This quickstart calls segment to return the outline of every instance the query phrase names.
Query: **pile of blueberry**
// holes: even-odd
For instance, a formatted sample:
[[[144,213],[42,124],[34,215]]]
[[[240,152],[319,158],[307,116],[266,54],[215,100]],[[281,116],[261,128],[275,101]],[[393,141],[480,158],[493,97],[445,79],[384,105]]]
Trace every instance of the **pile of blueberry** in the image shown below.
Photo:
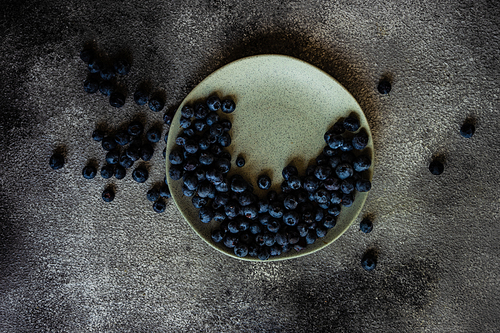
[[[353,114],[337,122],[324,136],[326,145],[314,164],[309,166],[303,176],[299,176],[297,168],[291,164],[282,170],[283,180],[280,193],[270,190],[272,180],[266,175],[262,174],[255,180],[258,187],[267,191],[265,197],[259,198],[254,192],[253,184],[236,173],[228,177],[231,166],[231,155],[224,149],[231,144],[231,123],[220,116],[224,113],[234,112],[235,103],[230,98],[221,102],[217,96],[212,95],[203,103],[183,106],[180,126],[184,129],[176,139],[177,148],[172,150],[169,155],[170,166],[169,175],[172,180],[182,180],[182,194],[192,198],[192,205],[199,210],[199,218],[202,223],[220,223],[212,232],[212,240],[217,243],[221,242],[239,257],[250,256],[265,260],[272,256],[278,256],[293,249],[299,251],[327,235],[328,230],[334,228],[342,206],[349,207],[353,204],[356,192],[368,192],[372,186],[364,173],[371,165],[371,159],[361,151],[367,146],[369,138],[365,130],[360,127],[359,119]],[[246,161],[239,155],[236,165],[242,167]],[[220,107],[222,114],[217,113]]]

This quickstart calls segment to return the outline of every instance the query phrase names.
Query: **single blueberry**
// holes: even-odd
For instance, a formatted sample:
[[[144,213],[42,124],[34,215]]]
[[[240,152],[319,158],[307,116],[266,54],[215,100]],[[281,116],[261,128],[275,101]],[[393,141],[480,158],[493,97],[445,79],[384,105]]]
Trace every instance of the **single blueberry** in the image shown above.
[[[221,106],[221,102],[217,95],[213,95],[209,97],[206,102],[209,110],[214,112],[218,110]]]
[[[270,255],[273,256],[277,256],[281,255],[282,252],[281,247],[282,246],[276,245],[272,245],[274,246],[270,247]]]
[[[279,219],[283,217],[284,210],[281,203],[277,201],[273,202],[271,202],[269,208],[269,214],[274,218],[275,218]]]
[[[115,141],[117,144],[122,146],[127,144],[131,142],[131,136],[125,131],[120,131],[116,133],[115,137]]]
[[[183,167],[185,171],[194,171],[199,165],[198,158],[197,160],[196,156],[190,155],[192,156],[187,157],[184,162]]]
[[[353,171],[352,166],[348,163],[344,163],[346,162],[339,164],[336,168],[336,173],[339,179],[340,178],[342,180],[352,176],[353,175]]]
[[[186,142],[184,146],[185,151],[189,154],[195,154],[198,150],[198,142],[192,139],[188,139],[190,140],[186,140]]]
[[[233,219],[228,222],[228,231],[233,234],[239,233],[239,221],[237,219]]]
[[[214,216],[214,211],[209,207],[205,206],[200,208],[199,215],[200,221],[203,223],[208,223],[212,220]]]
[[[243,167],[245,164],[245,160],[241,155],[237,157],[236,160],[236,166],[239,167]]]
[[[377,261],[375,254],[374,255],[373,251],[368,251],[362,258],[361,262],[361,266],[367,271],[371,271],[375,269]]]
[[[212,164],[214,160],[214,156],[210,152],[202,151],[199,156],[199,162],[204,165],[208,165]]]
[[[292,176],[290,176],[287,182],[288,183],[288,187],[293,191],[298,190],[302,187],[302,182],[300,178],[298,176],[294,175]]]
[[[159,199],[153,203],[153,210],[158,213],[160,213],[164,212],[166,208],[166,204],[164,200],[161,198]]]
[[[353,167],[356,172],[362,172],[369,169],[371,165],[371,160],[368,156],[364,155],[359,155],[361,156],[356,157],[353,162]]]
[[[197,119],[205,119],[208,115],[210,111],[209,111],[208,107],[204,104],[198,103],[200,104],[196,104],[194,108],[194,117]]]
[[[264,232],[263,237],[264,241],[264,245],[269,246],[271,246],[275,244],[276,240],[276,233],[270,232]],[[268,228],[270,223],[271,225],[271,221],[268,225]]]
[[[222,125],[224,132],[229,132],[231,130],[232,126],[232,125],[231,121],[227,120],[224,120],[219,123]]]
[[[310,230],[306,236],[306,244],[308,244],[308,245],[312,244],[316,241],[317,237],[317,235],[316,231]]]
[[[464,123],[460,129],[460,133],[462,137],[467,138],[471,138],[474,134],[475,130],[475,126],[471,123],[467,122],[465,123]]]
[[[163,120],[166,125],[171,125],[173,119],[173,115],[169,112],[166,112],[163,117]]]
[[[320,188],[315,193],[315,201],[320,204],[324,204],[329,203],[331,199],[331,195],[330,194],[327,190]]]
[[[328,229],[335,227],[336,223],[336,218],[334,216],[330,215],[326,215],[323,221],[323,226]]]
[[[341,204],[346,207],[348,207],[352,206],[353,202],[354,202],[354,198],[352,194],[352,193],[350,194],[345,194],[342,196],[342,200]]]
[[[148,93],[144,90],[143,89],[139,89],[135,91],[133,97],[136,104],[141,106],[147,104],[149,99]]]
[[[143,131],[143,124],[138,121],[133,121],[135,122],[130,123],[127,129],[128,133],[133,136],[139,136]]]
[[[297,208],[298,204],[298,202],[294,194],[289,194],[285,197],[283,205],[285,209],[289,210],[293,210]]]
[[[125,155],[130,158],[134,162],[140,159],[140,146],[136,144],[131,144],[125,151]]]
[[[114,200],[115,194],[112,188],[106,188],[102,193],[101,198],[106,202],[110,202]]]
[[[152,202],[153,202],[157,201],[160,197],[160,192],[158,188],[154,187],[155,188],[151,188],[147,193],[147,199]]]
[[[352,132],[354,132],[358,130],[360,126],[360,123],[358,119],[355,115],[351,115],[344,119],[343,125],[346,130]]]
[[[83,177],[87,179],[93,179],[95,176],[97,171],[95,167],[90,165],[86,165],[88,166],[85,166],[82,172]]]
[[[116,165],[115,168],[115,178],[118,179],[123,179],[126,175],[126,169],[121,165]]]
[[[311,192],[315,192],[319,187],[319,182],[317,178],[313,176],[306,176],[303,183],[303,187],[306,191]]]
[[[140,183],[144,183],[148,178],[149,173],[148,173],[147,169],[146,169],[142,167],[138,167],[138,168],[134,170],[132,174],[132,178],[137,182]]]
[[[285,180],[287,180],[292,176],[298,176],[298,171],[296,167],[291,165],[287,165],[282,171],[282,175]]]
[[[214,213],[214,220],[218,222],[221,222],[226,220],[226,216],[223,207],[216,209]]]
[[[214,112],[212,112],[206,117],[205,122],[208,126],[211,126],[218,123],[220,119],[218,114]],[[221,124],[222,129],[224,129],[224,126],[223,128],[221,123],[220,126]]]
[[[327,211],[329,215],[336,217],[340,214],[341,210],[341,206],[338,204],[334,204],[330,206]]]
[[[160,129],[156,128],[150,128],[146,134],[147,140],[153,143],[155,143],[159,141],[161,137],[161,133]]]
[[[444,170],[444,166],[440,161],[436,160],[435,160],[430,163],[429,168],[430,172],[434,175],[438,175],[442,174]]]
[[[276,243],[281,246],[289,244],[288,243],[288,232],[285,230],[280,230],[276,235]]]
[[[302,222],[298,224],[296,228],[300,236],[301,237],[305,237],[307,234],[309,230],[308,224]]]
[[[181,166],[175,165],[171,165],[169,171],[169,175],[172,180],[178,180],[182,177],[183,173],[183,170]]]
[[[391,84],[389,80],[385,79],[381,79],[378,84],[377,89],[380,94],[388,94],[391,90]]]
[[[88,47],[85,47],[80,53],[80,57],[83,62],[88,63],[89,63],[91,59],[95,56],[95,53],[93,49]]]
[[[110,80],[114,78],[115,77],[115,73],[113,69],[107,66],[106,66],[100,70],[100,75],[103,80]]]
[[[163,183],[160,188],[160,197],[167,198],[165,199],[171,198],[171,195],[170,190],[167,184]]]
[[[219,144],[223,147],[229,147],[231,143],[231,137],[228,133],[224,133],[220,135],[218,139]]]
[[[364,218],[360,223],[360,230],[365,233],[369,233],[371,232],[373,228],[373,224],[371,220],[368,218]]]
[[[239,241],[239,237],[236,235],[230,234],[226,234],[223,240],[224,245],[229,248],[234,248],[238,242]]]
[[[88,69],[90,72],[91,73],[99,73],[101,69],[102,67],[103,69],[103,65],[101,61],[101,60],[96,57],[94,57],[90,59],[88,63]]]
[[[326,179],[330,176],[331,172],[331,168],[327,166],[322,166],[320,165],[316,167],[314,174],[317,179],[322,181]]]
[[[269,249],[266,247],[261,247],[258,251],[258,256],[257,254],[258,259],[262,260],[263,261],[269,259],[270,255]]]
[[[338,156],[334,156],[330,157],[329,162],[329,164],[332,169],[336,169],[338,165],[342,162],[341,157],[337,155]]]
[[[360,181],[359,181],[355,183],[353,179],[344,179],[341,184],[341,188],[340,188],[343,193],[348,194],[354,191],[355,186],[356,184],[356,188],[359,192],[358,186],[357,186]],[[362,188],[361,186],[360,188]]]
[[[95,78],[89,77],[84,82],[84,91],[88,93],[92,94],[97,92],[99,88],[99,83]]]
[[[359,179],[361,180],[356,181],[355,187],[358,192],[366,192],[370,191],[371,187],[371,183],[369,180],[363,179]],[[346,193],[345,190],[344,193]]]
[[[239,257],[244,257],[248,255],[248,248],[246,245],[242,244],[237,244],[234,248],[234,254]]]
[[[181,187],[183,195],[187,197],[192,197],[197,192],[193,190],[189,190],[185,185],[181,185],[183,186]]]
[[[181,117],[180,120],[180,126],[185,129],[189,128],[191,125],[191,119],[189,118]]]
[[[217,185],[223,182],[224,178],[224,176],[222,172],[218,169],[211,167],[213,168],[209,168],[206,173],[206,179],[215,185]]]
[[[290,210],[291,211],[286,211],[283,215],[283,219],[284,223],[290,226],[294,226],[298,224],[300,218],[298,213],[296,211]]]
[[[200,132],[204,131],[207,127],[208,126],[206,122],[202,119],[196,119],[193,124],[194,129],[199,132]]]
[[[340,135],[330,135],[332,136],[325,137],[325,141],[330,148],[335,150],[341,148],[344,144],[344,137]]]
[[[248,188],[248,184],[242,177],[238,175],[234,175],[231,179],[230,187],[233,192],[239,193],[243,192]]]
[[[227,99],[223,101],[222,100],[221,107],[222,112],[227,113],[231,113],[235,111],[235,105],[234,101],[230,99]]]
[[[99,84],[99,90],[103,96],[110,96],[114,91],[115,88],[112,82],[107,80],[101,80]]]
[[[323,183],[324,188],[328,190],[329,191],[335,191],[339,190],[342,182],[341,183],[340,179],[333,177],[331,177],[324,180]]]
[[[261,175],[258,177],[257,184],[260,189],[267,190],[270,188],[271,184],[271,178],[266,175]]]
[[[250,233],[256,235],[256,234],[260,234],[262,231],[261,225],[257,223],[252,223],[249,228]]]
[[[342,201],[342,196],[343,196],[342,192],[338,191],[332,191],[331,193],[330,191],[331,198],[330,202],[335,205],[336,204],[340,204]]]
[[[216,229],[211,232],[211,236],[212,240],[216,243],[220,243],[223,239],[225,235],[225,233],[219,229]]]
[[[207,198],[213,197],[211,198],[215,197],[215,188],[213,184],[206,180],[201,182],[198,188],[198,195],[201,197],[209,197]]]
[[[353,150],[354,148],[352,143],[352,139],[344,138],[344,142],[342,146],[340,148],[341,151],[345,152],[349,152]]]
[[[103,140],[105,136],[105,132],[101,130],[97,129],[93,131],[92,138],[95,141],[99,142]]]
[[[194,115],[194,111],[193,107],[189,106],[190,105],[186,105],[182,107],[181,112],[181,116],[187,118],[192,118]]]
[[[172,150],[169,155],[169,160],[172,164],[177,165],[182,164],[183,160],[184,160],[182,152],[178,150]]]
[[[114,166],[109,164],[102,167],[100,173],[101,177],[105,179],[108,179],[114,176]]]
[[[224,178],[222,182],[219,184],[215,185],[215,188],[217,192],[219,192],[224,193],[229,192],[230,187],[230,183],[228,179]]]
[[[369,139],[367,134],[363,131],[365,130],[361,130],[359,133],[355,134],[352,140],[352,144],[354,149],[358,150],[362,150],[363,149],[367,146],[368,142]]]
[[[115,149],[111,150],[106,154],[106,155],[105,159],[108,164],[116,164],[119,162],[120,154],[119,150]]]
[[[160,111],[164,108],[165,104],[165,103],[162,97],[157,94],[154,94],[149,100],[148,105],[151,111],[155,112],[159,112]]]
[[[125,97],[122,93],[118,92],[115,92],[111,93],[109,101],[111,106],[118,108],[123,106],[125,103]]]
[[[62,168],[64,165],[64,158],[61,154],[57,153],[55,153],[50,157],[49,162],[49,164],[52,169],[55,170]]]
[[[123,58],[119,58],[115,60],[113,66],[115,71],[120,75],[127,75],[129,72],[131,68],[131,64],[125,59]]]

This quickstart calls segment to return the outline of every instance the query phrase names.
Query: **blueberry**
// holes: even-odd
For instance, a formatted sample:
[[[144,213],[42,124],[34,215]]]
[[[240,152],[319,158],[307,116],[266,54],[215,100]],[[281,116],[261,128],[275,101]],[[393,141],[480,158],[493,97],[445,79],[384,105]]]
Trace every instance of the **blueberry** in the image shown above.
[[[128,168],[130,168],[134,163],[134,161],[128,157],[125,153],[122,153],[121,157],[120,155],[120,160],[119,162],[120,166],[121,166],[127,169]]]
[[[125,97],[122,93],[118,92],[115,92],[111,93],[109,101],[111,106],[118,108],[123,106],[125,103]]]
[[[152,202],[153,202],[157,201],[160,197],[160,193],[158,188],[154,187],[155,188],[151,188],[147,193],[147,199]]]
[[[114,150],[110,150],[106,155],[105,159],[108,164],[117,164],[119,161],[120,156],[120,152],[116,149],[112,149]]]
[[[177,165],[181,164],[183,161],[184,160],[182,152],[178,150],[172,150],[169,155],[169,160],[172,164]]]
[[[116,165],[115,168],[115,178],[118,179],[123,179],[126,175],[126,170],[123,166],[119,165]]]
[[[85,47],[80,53],[80,57],[83,62],[88,63],[89,63],[92,58],[94,57],[95,53],[91,48]]]
[[[230,200],[225,206],[224,208],[226,216],[229,218],[233,218],[239,215],[241,208],[238,202],[234,200]]]
[[[292,231],[288,233],[288,243],[292,245],[297,244],[300,240],[300,236],[298,232],[296,231]]]
[[[115,194],[112,188],[106,188],[102,193],[102,199],[106,202],[110,202],[114,200]]]
[[[194,111],[193,107],[189,106],[190,105],[186,105],[181,108],[181,116],[187,118],[192,118],[194,115]]]
[[[266,175],[261,175],[258,177],[257,184],[260,189],[267,190],[270,188],[271,184],[271,178]]]
[[[273,218],[277,218],[279,219],[283,217],[284,210],[280,202],[274,201],[276,202],[272,202],[269,207],[269,213]]]
[[[198,145],[197,141],[190,139],[191,140],[187,140],[184,146],[185,151],[189,154],[195,154],[198,150]]]
[[[276,235],[276,242],[277,244],[282,246],[288,244],[288,232],[284,230],[280,230]]]
[[[193,190],[189,190],[185,185],[181,185],[183,186],[181,187],[183,195],[187,197],[192,197],[197,192]]]
[[[285,180],[283,180],[283,181],[280,185],[281,192],[284,194],[287,194],[292,192],[292,190],[290,186],[289,185],[289,181]]]
[[[185,129],[189,128],[191,126],[191,122],[190,118],[181,117],[180,120],[180,126]]]
[[[329,156],[328,156],[324,154],[321,154],[316,157],[316,164],[319,166],[324,166],[328,165],[329,161]],[[328,147],[329,146],[326,146],[330,149],[332,149]]]
[[[130,123],[127,129],[128,133],[133,136],[139,136],[143,131],[143,124],[137,121],[133,121],[135,122]]]
[[[244,257],[248,255],[248,248],[246,245],[242,244],[237,244],[234,248],[234,254],[239,257]]]
[[[218,110],[221,106],[221,102],[219,98],[215,95],[213,95],[209,97],[206,102],[209,110],[214,112]]]
[[[158,213],[160,213],[164,212],[166,208],[166,204],[164,200],[161,198],[159,199],[153,203],[153,210]]]
[[[198,120],[195,120],[193,124],[192,124],[194,128],[197,132],[202,132],[206,129],[208,125],[207,124],[204,120],[196,119]]]
[[[272,232],[265,232],[263,235],[264,245],[269,246],[271,246],[275,244],[276,240],[276,234]],[[268,225],[269,227],[269,224]]]
[[[222,182],[219,184],[215,185],[215,188],[217,192],[219,192],[224,193],[229,192],[230,186],[230,184],[228,179],[224,178]]]
[[[240,231],[244,231],[248,230],[250,226],[250,222],[246,219],[242,218],[238,218],[234,220],[236,220],[238,224],[238,230]]]
[[[268,191],[266,196],[267,196],[268,201],[271,202],[276,200],[277,199],[277,195],[278,195],[276,191],[272,190],[270,191]]]
[[[354,191],[355,186],[356,184],[356,188],[359,192],[358,185],[359,181],[355,183],[353,179],[344,179],[341,184],[341,186],[340,188],[343,193],[348,194]],[[362,188],[361,186],[360,188]]]
[[[88,69],[90,72],[91,73],[99,73],[101,69],[103,66],[102,62],[96,57],[94,57],[90,59],[88,63]]]
[[[233,219],[228,222],[228,231],[233,234],[239,233],[239,221],[237,219]]]
[[[434,175],[438,175],[442,174],[444,170],[444,166],[441,162],[437,160],[434,160],[430,163],[429,168],[430,172]]]
[[[250,233],[256,235],[256,234],[260,234],[262,231],[261,225],[260,225],[257,223],[252,223],[249,228]]]
[[[88,93],[92,94],[97,92],[99,88],[99,82],[95,79],[91,77],[88,77],[84,82],[84,91]]]
[[[306,176],[303,183],[303,187],[306,191],[311,192],[315,192],[319,187],[319,182],[317,178],[312,176]]]
[[[206,118],[205,123],[209,126],[211,126],[218,123],[220,119],[218,114],[214,112],[211,112]],[[224,127],[221,128],[224,130]],[[221,125],[222,127],[222,124]]]
[[[165,104],[164,99],[157,94],[155,95],[153,95],[149,100],[148,105],[151,111],[155,112],[159,112],[160,111],[164,108]]]
[[[295,244],[294,244],[293,248],[298,252],[302,251],[307,245],[306,240],[303,238],[302,238]]]
[[[283,215],[283,219],[284,223],[290,226],[294,226],[298,224],[296,223],[299,223],[299,215],[296,211],[290,210],[291,211],[286,211]]]
[[[290,189],[295,191],[296,190],[300,189],[302,186],[302,182],[300,178],[298,176],[294,175],[295,176],[290,176],[287,182]]]
[[[298,176],[298,171],[296,167],[291,165],[287,165],[282,171],[282,175],[285,180],[287,180],[292,176]]]
[[[298,202],[295,196],[296,195],[290,194],[285,197],[284,202],[283,204],[285,209],[289,210],[293,210],[297,208],[298,204]]]
[[[352,194],[345,194],[342,196],[342,200],[341,204],[346,207],[349,207],[353,205],[354,199]]]
[[[263,225],[267,225],[271,219],[272,219],[270,215],[266,213],[262,214],[259,214],[258,218],[259,222]]]
[[[348,163],[344,163],[346,162],[339,164],[336,168],[336,173],[339,179],[340,178],[342,180],[352,176],[353,175],[353,171],[352,166]]]
[[[223,149],[219,144],[215,143],[211,145],[210,150],[214,155],[218,155],[222,153]]]
[[[129,72],[131,68],[131,64],[125,59],[124,58],[120,58],[115,60],[113,66],[115,71],[120,75],[127,75]]]
[[[234,175],[231,179],[231,183],[230,187],[233,192],[239,193],[243,192],[248,188],[248,184],[242,177],[238,175]]]
[[[144,90],[143,89],[139,89],[135,91],[133,97],[136,104],[141,106],[147,104],[149,99],[148,93]]]
[[[219,170],[215,168],[209,168],[206,173],[206,179],[215,185],[222,183],[223,179],[224,181],[224,176],[222,172]]]
[[[215,204],[221,207],[225,205],[229,202],[230,198],[230,197],[227,193],[219,192],[220,193],[216,193],[216,194],[213,201]]]
[[[83,177],[87,179],[93,179],[95,176],[97,171],[96,168],[90,165],[86,165],[88,166],[85,166],[82,172]]]
[[[105,67],[101,69],[100,74],[101,78],[104,80],[110,80],[114,78],[115,77],[115,73],[113,69],[109,67],[105,66]]]
[[[273,256],[277,256],[281,255],[282,252],[281,247],[282,246],[276,245],[272,245],[274,246],[270,247],[270,255]]]
[[[171,193],[169,188],[167,184],[165,184],[165,183],[161,185],[160,190],[160,197],[167,198],[165,199],[171,198]]]
[[[194,108],[194,117],[197,119],[205,119],[208,115],[210,111],[206,105],[199,103],[200,104],[196,104]]]
[[[93,131],[92,135],[92,139],[95,141],[99,142],[103,140],[105,136],[105,132],[101,130],[97,129]]]
[[[236,166],[239,167],[243,167],[245,164],[245,160],[241,155],[237,157],[236,160]]]
[[[203,207],[201,207],[199,211],[199,217],[201,222],[204,223],[208,223],[212,220],[214,216],[214,212],[212,208],[205,206]]]
[[[348,131],[353,132],[357,131],[359,129],[360,125],[359,121],[355,115],[351,115],[344,119],[343,124],[344,128]]]
[[[232,126],[232,125],[231,121],[227,120],[224,120],[219,123],[222,125],[224,133],[225,132],[227,132],[231,130]]]
[[[140,158],[140,146],[136,145],[130,145],[125,151],[125,155],[133,161],[135,162],[136,161]]]
[[[49,162],[49,164],[52,169],[55,170],[62,168],[64,165],[64,158],[61,154],[57,153],[55,153],[50,157]]]
[[[231,143],[231,136],[227,133],[223,133],[223,134],[219,136],[218,140],[219,144],[223,147],[229,147]]]
[[[198,158],[197,160],[196,156],[189,156],[185,161],[183,167],[185,171],[194,171],[199,165]]]
[[[175,140],[175,143],[179,146],[183,146],[185,145],[187,140],[187,136],[183,135],[179,135]]]
[[[176,165],[172,165],[169,170],[169,175],[172,180],[178,180],[182,177],[183,173],[183,171],[182,167]]]
[[[223,240],[224,245],[229,248],[234,248],[237,244],[239,240],[239,237],[236,235],[230,234],[226,234]]]
[[[166,125],[171,125],[173,119],[173,115],[168,112],[166,112],[163,117],[163,120]]]
[[[127,132],[123,131],[119,131],[115,136],[115,141],[117,144],[122,146],[127,144],[131,142],[131,138],[129,134]]]
[[[235,109],[235,105],[234,101],[230,99],[227,99],[223,101],[222,100],[221,107],[222,112],[226,113],[230,113],[234,112]]]
[[[323,221],[323,226],[328,229],[335,227],[336,223],[336,218],[334,216],[330,215],[326,215]]]
[[[219,229],[216,229],[212,231],[211,236],[212,239],[215,243],[219,243],[223,240],[225,233]]]
[[[134,170],[132,174],[132,178],[137,182],[140,183],[144,183],[148,178],[148,174],[149,176],[147,169],[143,168],[144,167],[139,167]]]
[[[266,247],[261,247],[258,251],[257,258],[263,261],[269,259],[270,255],[269,249]]]
[[[159,129],[155,128],[150,128],[146,134],[146,136],[147,140],[153,143],[155,143],[159,141],[161,137],[161,132]]]
[[[369,140],[367,135],[363,130],[356,134],[355,134],[352,140],[353,149],[360,150],[364,149],[367,145]]]
[[[471,138],[473,135],[475,131],[475,126],[471,123],[465,122],[460,129],[460,135],[465,138]]]
[[[331,199],[331,195],[330,194],[327,190],[320,188],[315,193],[315,201],[319,203],[320,204],[324,204],[329,203]]]
[[[371,165],[371,161],[370,158],[364,155],[360,155],[354,159],[353,164],[354,170],[357,172],[362,172],[369,169]]]
[[[331,135],[327,137],[326,138],[326,133],[325,135],[325,141],[330,148],[333,149],[337,149],[341,148],[344,144],[344,137],[343,137],[340,135]]]
[[[202,150],[208,150],[210,147],[210,143],[207,138],[201,138],[199,141],[199,148]]]
[[[330,148],[329,146],[325,146],[323,150],[323,153],[324,155],[329,157],[336,156],[338,152],[338,150]]]
[[[208,138],[208,141],[212,144],[216,143],[218,140],[218,136],[212,135],[208,135],[207,140]]]
[[[215,189],[213,184],[206,180],[201,182],[198,188],[198,195],[201,197],[213,197],[211,198],[215,197]]]
[[[342,182],[337,178],[332,177],[324,180],[323,183],[324,188],[328,190],[329,191],[336,191],[340,189],[341,185]]]
[[[113,177],[114,173],[114,166],[109,164],[102,167],[100,173],[102,178],[107,179]]]
[[[380,94],[388,94],[391,90],[391,84],[389,80],[385,79],[381,79],[378,84],[377,89]]]
[[[342,201],[342,196],[343,196],[342,192],[338,191],[332,191],[331,193],[330,191],[331,198],[330,202],[335,205],[336,204],[340,204]]]
[[[376,257],[373,251],[368,251],[363,257],[361,261],[361,266],[367,271],[371,271],[375,269],[377,261]]]
[[[364,218],[360,223],[360,230],[365,233],[369,233],[371,232],[373,228],[373,224],[371,220],[368,218]]]
[[[336,217],[340,214],[341,210],[341,209],[340,205],[336,204],[332,204],[328,209],[328,211],[327,211],[329,215]]]
[[[300,236],[301,237],[305,237],[307,234],[309,230],[308,224],[302,222],[298,224],[296,228]]]
[[[315,177],[319,180],[324,180],[331,175],[331,168],[327,166],[323,166],[319,165],[320,166],[317,166],[314,172]]]
[[[99,83],[99,90],[103,96],[110,96],[114,91],[115,88],[112,82],[111,81],[103,80]]]
[[[366,192],[370,191],[371,187],[371,183],[369,180],[363,179],[359,179],[361,180],[356,181],[355,187],[358,192]],[[346,181],[348,180],[344,180],[344,182]],[[346,193],[345,191],[342,192]]]
[[[317,238],[317,234],[316,231],[310,230],[306,236],[306,244],[311,245],[309,244],[313,244],[316,240]]]
[[[199,182],[197,177],[194,174],[190,173],[191,174],[186,174],[184,177],[183,184],[190,190],[197,190]]]
[[[344,142],[342,146],[340,148],[341,151],[348,152],[352,151],[354,148],[352,143],[352,139],[344,138]]]
[[[295,192],[295,193],[297,200],[298,203],[304,203],[308,201],[309,199],[309,193],[303,189],[299,189],[299,190]]]
[[[331,156],[329,160],[329,164],[332,169],[336,169],[337,167],[342,161],[340,156]]]
[[[199,162],[204,165],[208,165],[212,164],[214,160],[214,156],[210,152],[202,151],[199,156]]]

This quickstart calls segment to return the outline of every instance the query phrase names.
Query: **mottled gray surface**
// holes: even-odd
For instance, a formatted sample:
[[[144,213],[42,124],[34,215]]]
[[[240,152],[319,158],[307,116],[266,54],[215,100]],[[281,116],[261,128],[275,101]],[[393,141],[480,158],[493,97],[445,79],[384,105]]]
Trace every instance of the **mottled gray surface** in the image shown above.
[[[0,207],[0,331],[5,332],[473,332],[494,332],[500,326],[499,247],[499,91],[500,10],[497,1],[379,1],[145,1],[9,1],[2,1],[0,77],[1,130]],[[99,122],[115,127],[137,116],[151,124],[162,121],[162,115],[131,104],[130,93],[144,78],[167,93],[167,108],[175,108],[195,85],[218,67],[244,56],[275,52],[294,56],[319,67],[340,81],[355,97],[367,115],[374,136],[376,163],[372,189],[361,216],[373,215],[375,231],[366,235],[357,230],[359,219],[337,242],[315,254],[292,261],[269,263],[240,262],[212,250],[192,232],[171,201],[165,213],[156,215],[144,195],[153,182],[163,181],[162,142],[149,166],[152,177],[144,185],[133,182],[129,175],[123,180],[83,180],[80,172],[89,159],[103,160],[102,150],[89,136]],[[94,39],[102,50],[113,53],[125,48],[134,58],[133,70],[123,83],[130,89],[126,106],[119,110],[111,108],[104,97],[83,93],[82,84],[87,72],[78,55],[83,43]],[[369,273],[361,269],[360,258],[369,247],[377,250],[380,259],[376,271]],[[47,159],[57,147],[65,150],[68,162],[63,170],[51,171]],[[435,153],[446,157],[446,171],[438,178],[427,171],[428,162]],[[475,118],[478,132],[471,140],[460,138],[458,130],[466,116]],[[389,96],[380,96],[374,87],[383,74],[393,77],[393,89]],[[116,185],[117,197],[110,205],[101,201],[100,193],[108,182]]]

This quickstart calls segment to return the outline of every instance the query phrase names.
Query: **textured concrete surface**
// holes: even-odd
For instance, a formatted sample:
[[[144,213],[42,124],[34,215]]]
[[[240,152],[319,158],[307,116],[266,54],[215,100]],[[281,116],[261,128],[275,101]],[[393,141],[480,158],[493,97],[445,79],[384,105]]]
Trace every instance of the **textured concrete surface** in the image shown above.
[[[500,326],[499,227],[499,68],[500,9],[496,1],[261,1],[59,1],[2,1],[0,77],[1,132],[0,169],[0,332],[487,332],[497,331]],[[123,82],[131,92],[143,79],[166,91],[168,108],[175,108],[189,91],[208,74],[227,63],[248,55],[267,53],[287,54],[309,62],[335,77],[352,93],[366,113],[374,136],[376,164],[372,190],[361,215],[374,218],[374,232],[364,235],[353,225],[338,241],[318,253],[292,261],[269,263],[240,262],[213,251],[192,232],[172,202],[161,216],[153,212],[144,194],[152,184],[163,180],[162,142],[149,166],[151,177],[145,185],[134,183],[128,175],[123,181],[83,180],[80,172],[88,160],[103,161],[102,149],[89,138],[97,123],[115,127],[137,116],[152,124],[161,121],[162,116],[132,104],[129,96],[125,108],[112,110],[104,97],[86,95],[81,87],[87,72],[78,55],[83,43],[93,40],[109,54],[125,48],[134,58],[133,70]],[[378,253],[378,269],[369,273],[362,270],[359,260],[365,251],[374,248]],[[64,149],[68,161],[64,169],[51,171],[47,160],[55,149]],[[459,126],[468,116],[476,120],[477,134],[467,141],[459,136]],[[437,178],[426,169],[433,154],[446,158],[445,172]],[[374,87],[382,74],[392,77],[393,89],[389,96],[380,96]],[[99,194],[108,182],[116,185],[117,195],[112,205],[103,203]]]

